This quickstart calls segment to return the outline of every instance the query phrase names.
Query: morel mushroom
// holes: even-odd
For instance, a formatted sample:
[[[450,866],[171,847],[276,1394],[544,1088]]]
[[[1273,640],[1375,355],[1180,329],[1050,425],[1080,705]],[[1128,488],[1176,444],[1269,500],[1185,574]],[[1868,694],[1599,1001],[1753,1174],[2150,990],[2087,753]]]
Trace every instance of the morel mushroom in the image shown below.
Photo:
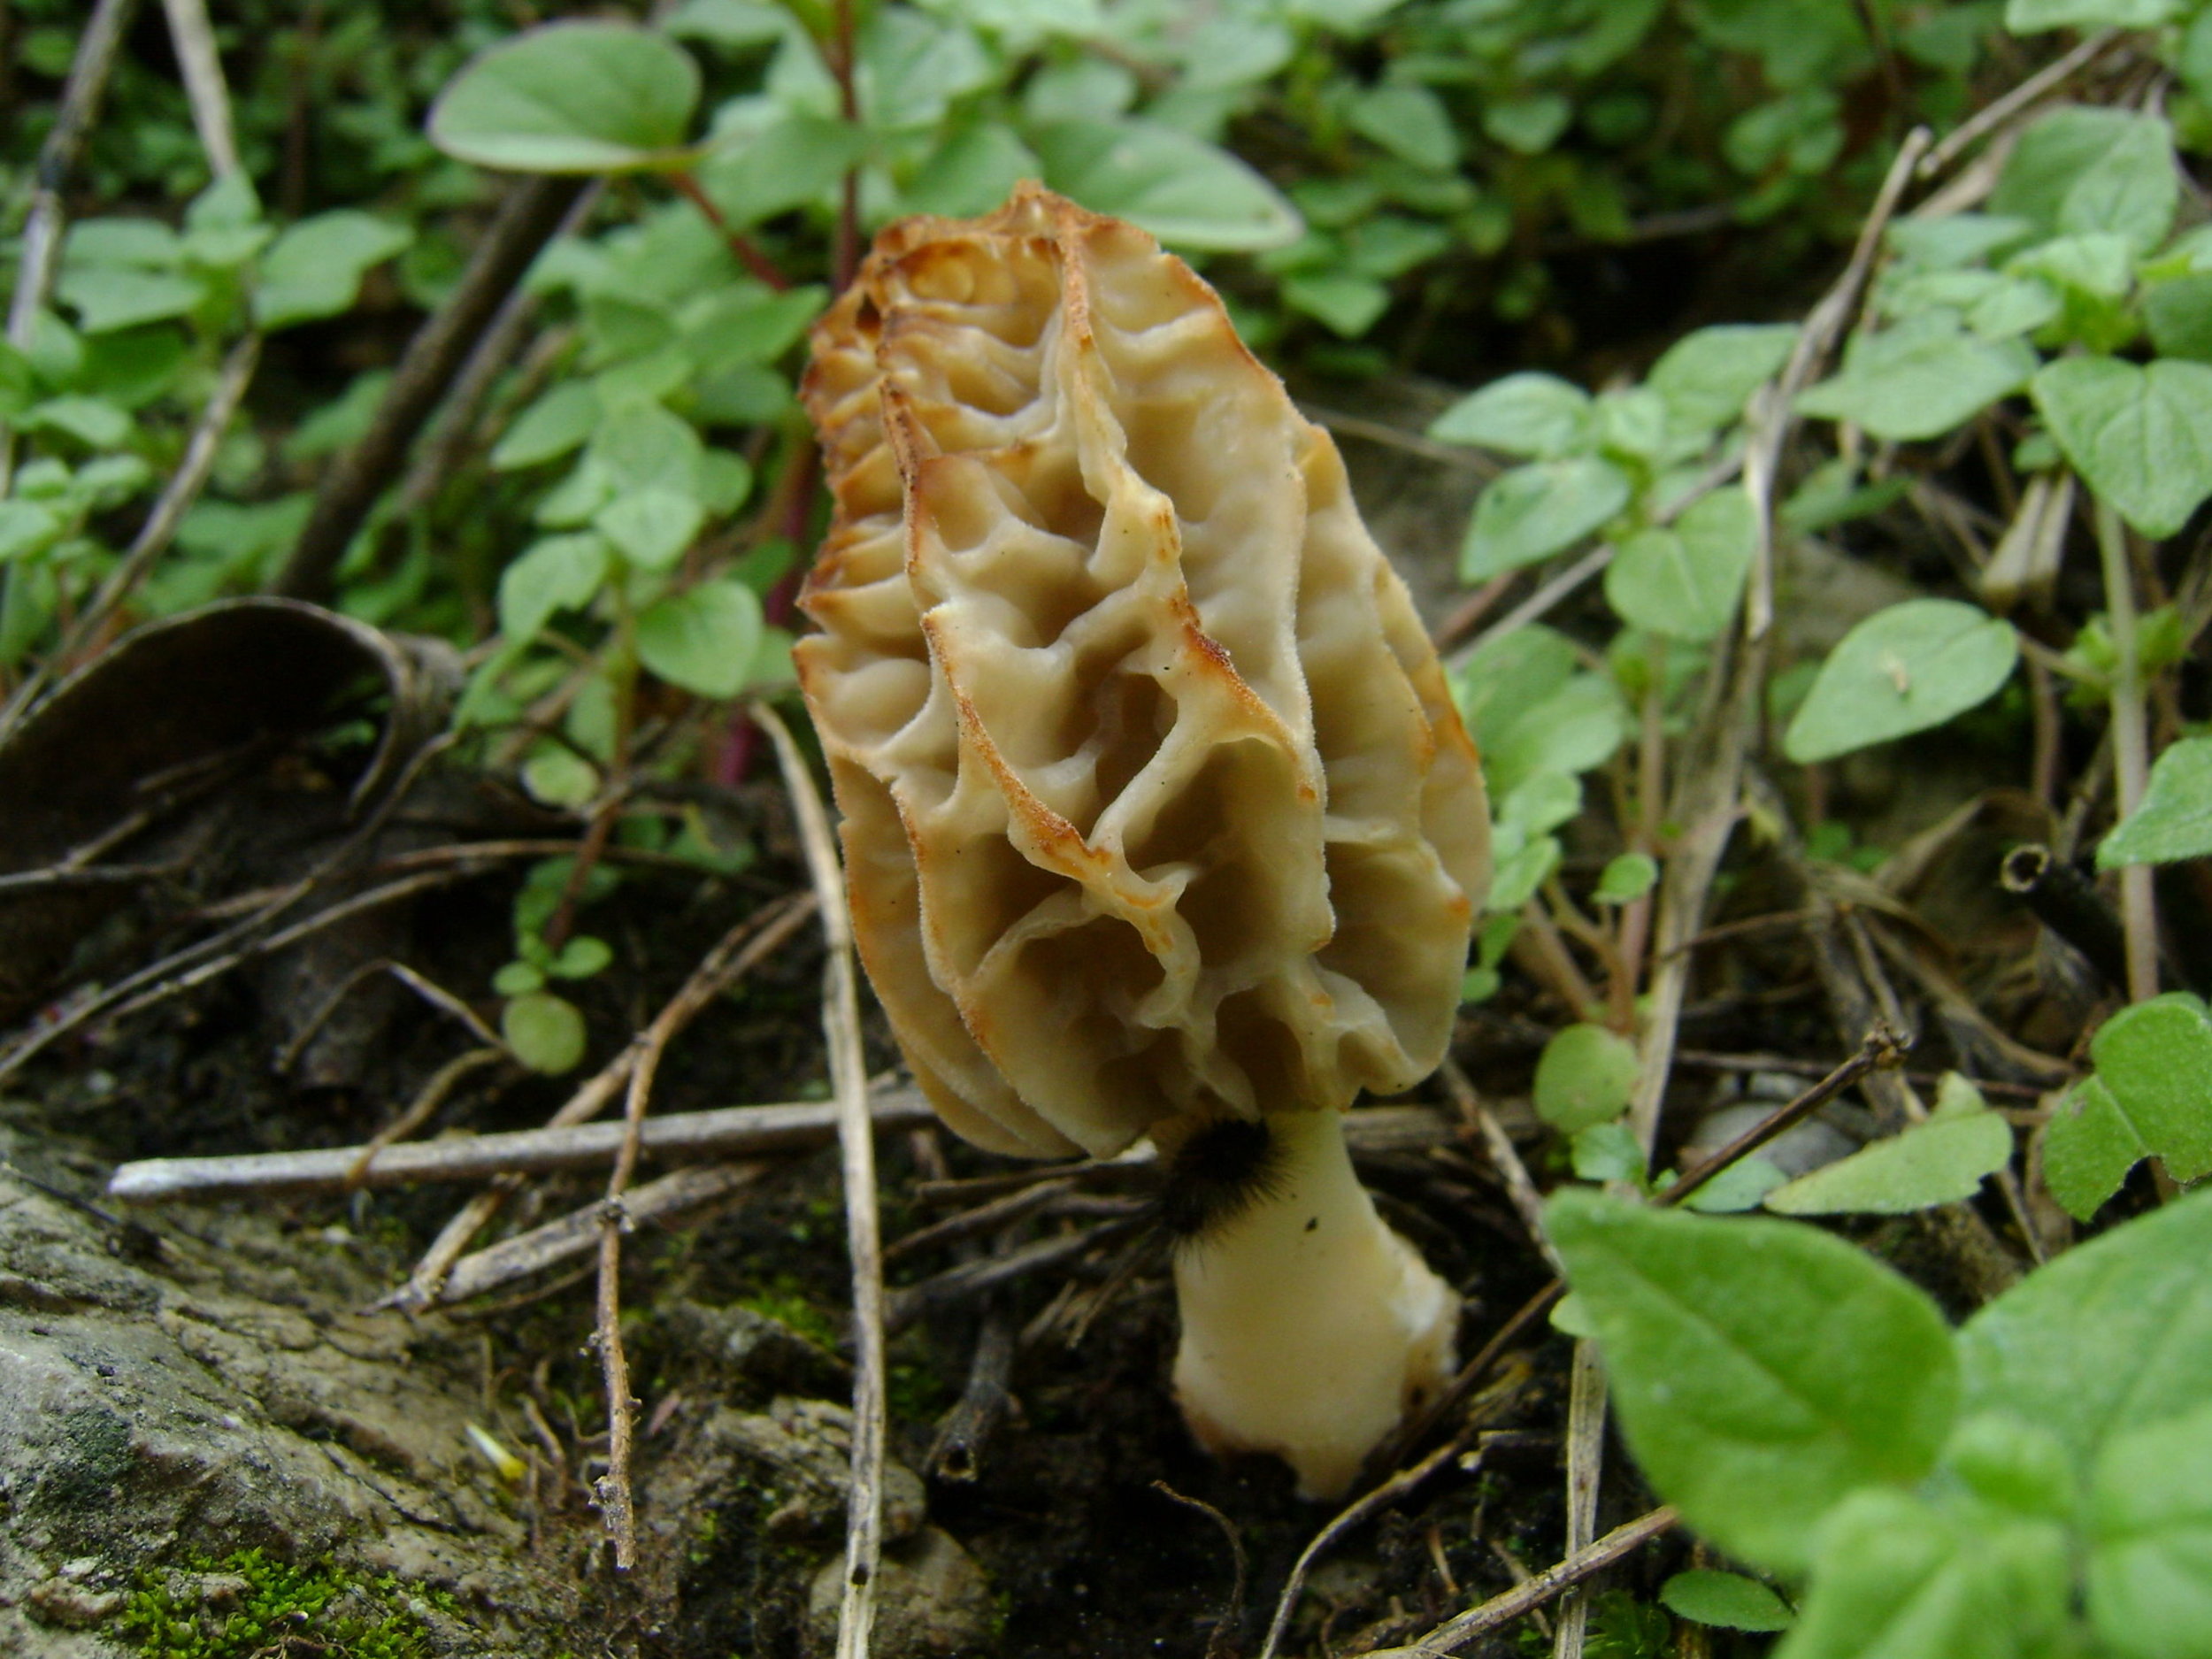
[[[1167,1160],[1182,1333],[1174,1380],[1186,1418],[1209,1448],[1278,1453],[1310,1497],[1340,1493],[1371,1448],[1449,1371],[1457,1299],[1379,1217],[1348,1163],[1340,1115],[1361,1089],[1394,1092],[1419,1080],[1444,1053],[1489,856],[1479,765],[1409,596],[1359,520],[1337,450],[1240,342],[1213,291],[1143,232],[1027,185],[987,219],[895,223],[817,329],[803,395],[823,444],[837,513],[803,602],[822,631],[799,645],[799,672],[834,776],[856,932],[870,976],[919,1083],[951,1128],[981,1147],[1020,1156],[1111,1155],[1148,1133]]]

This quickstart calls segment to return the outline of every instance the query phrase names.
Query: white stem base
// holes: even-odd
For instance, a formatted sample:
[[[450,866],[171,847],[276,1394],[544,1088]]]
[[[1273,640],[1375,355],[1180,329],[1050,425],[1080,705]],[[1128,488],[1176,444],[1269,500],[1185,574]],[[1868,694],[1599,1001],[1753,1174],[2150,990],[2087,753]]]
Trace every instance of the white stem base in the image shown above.
[[[1350,1167],[1340,1111],[1286,1110],[1266,1119],[1277,1142],[1277,1192],[1179,1249],[1173,1265],[1183,1331],[1173,1373],[1178,1400],[1195,1436],[1210,1452],[1271,1452],[1294,1468],[1303,1498],[1333,1498],[1347,1490],[1368,1454],[1452,1373],[1459,1298],[1380,1217]]]

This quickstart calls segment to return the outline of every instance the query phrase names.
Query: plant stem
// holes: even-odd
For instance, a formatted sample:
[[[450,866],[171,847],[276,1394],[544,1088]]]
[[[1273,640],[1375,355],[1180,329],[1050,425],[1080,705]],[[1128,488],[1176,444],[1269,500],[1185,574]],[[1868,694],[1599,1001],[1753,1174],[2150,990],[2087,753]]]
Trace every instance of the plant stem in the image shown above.
[[[678,172],[668,175],[671,185],[699,211],[722,236],[729,249],[751,274],[775,291],[786,291],[790,281],[755,242],[733,226],[689,172]]]
[[[2123,819],[2135,811],[2142,800],[2148,770],[2147,718],[2138,641],[2138,621],[2124,528],[2115,507],[2101,497],[2095,503],[2095,518],[2109,623],[2116,663],[2109,695],[2118,809]],[[2128,993],[2137,1002],[2158,994],[2157,922],[2151,867],[2137,864],[2121,872],[2122,920],[2126,941]]]

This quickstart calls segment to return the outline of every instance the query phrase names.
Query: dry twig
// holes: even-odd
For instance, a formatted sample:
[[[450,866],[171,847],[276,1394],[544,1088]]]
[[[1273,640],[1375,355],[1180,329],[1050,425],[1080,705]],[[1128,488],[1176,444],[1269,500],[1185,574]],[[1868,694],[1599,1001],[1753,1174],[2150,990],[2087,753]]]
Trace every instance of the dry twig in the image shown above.
[[[778,715],[764,703],[755,703],[751,716],[772,740],[803,837],[826,943],[824,1015],[833,1091],[840,1108],[839,1128],[851,1268],[855,1354],[851,1487],[837,1649],[838,1659],[864,1659],[869,1650],[880,1551],[880,1512],[886,1406],[883,1280],[872,1128],[867,1108],[852,935],[840,864],[826,812],[792,734]]]
[[[1617,1528],[1589,1546],[1523,1584],[1433,1628],[1411,1644],[1370,1654],[1367,1659],[1441,1659],[1479,1636],[1494,1631],[1546,1604],[1556,1595],[1619,1561],[1677,1525],[1680,1517],[1671,1507],[1661,1507]]]

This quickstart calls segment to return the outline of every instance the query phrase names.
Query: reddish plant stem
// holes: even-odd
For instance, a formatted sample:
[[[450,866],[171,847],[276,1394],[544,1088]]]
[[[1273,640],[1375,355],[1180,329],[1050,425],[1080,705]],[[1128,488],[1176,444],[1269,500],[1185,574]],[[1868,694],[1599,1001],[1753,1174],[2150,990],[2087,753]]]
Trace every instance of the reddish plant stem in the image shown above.
[[[685,171],[668,175],[672,186],[697,209],[721,234],[733,253],[753,276],[776,291],[788,289],[790,281],[752,241],[734,227],[698,183],[695,175]]]

